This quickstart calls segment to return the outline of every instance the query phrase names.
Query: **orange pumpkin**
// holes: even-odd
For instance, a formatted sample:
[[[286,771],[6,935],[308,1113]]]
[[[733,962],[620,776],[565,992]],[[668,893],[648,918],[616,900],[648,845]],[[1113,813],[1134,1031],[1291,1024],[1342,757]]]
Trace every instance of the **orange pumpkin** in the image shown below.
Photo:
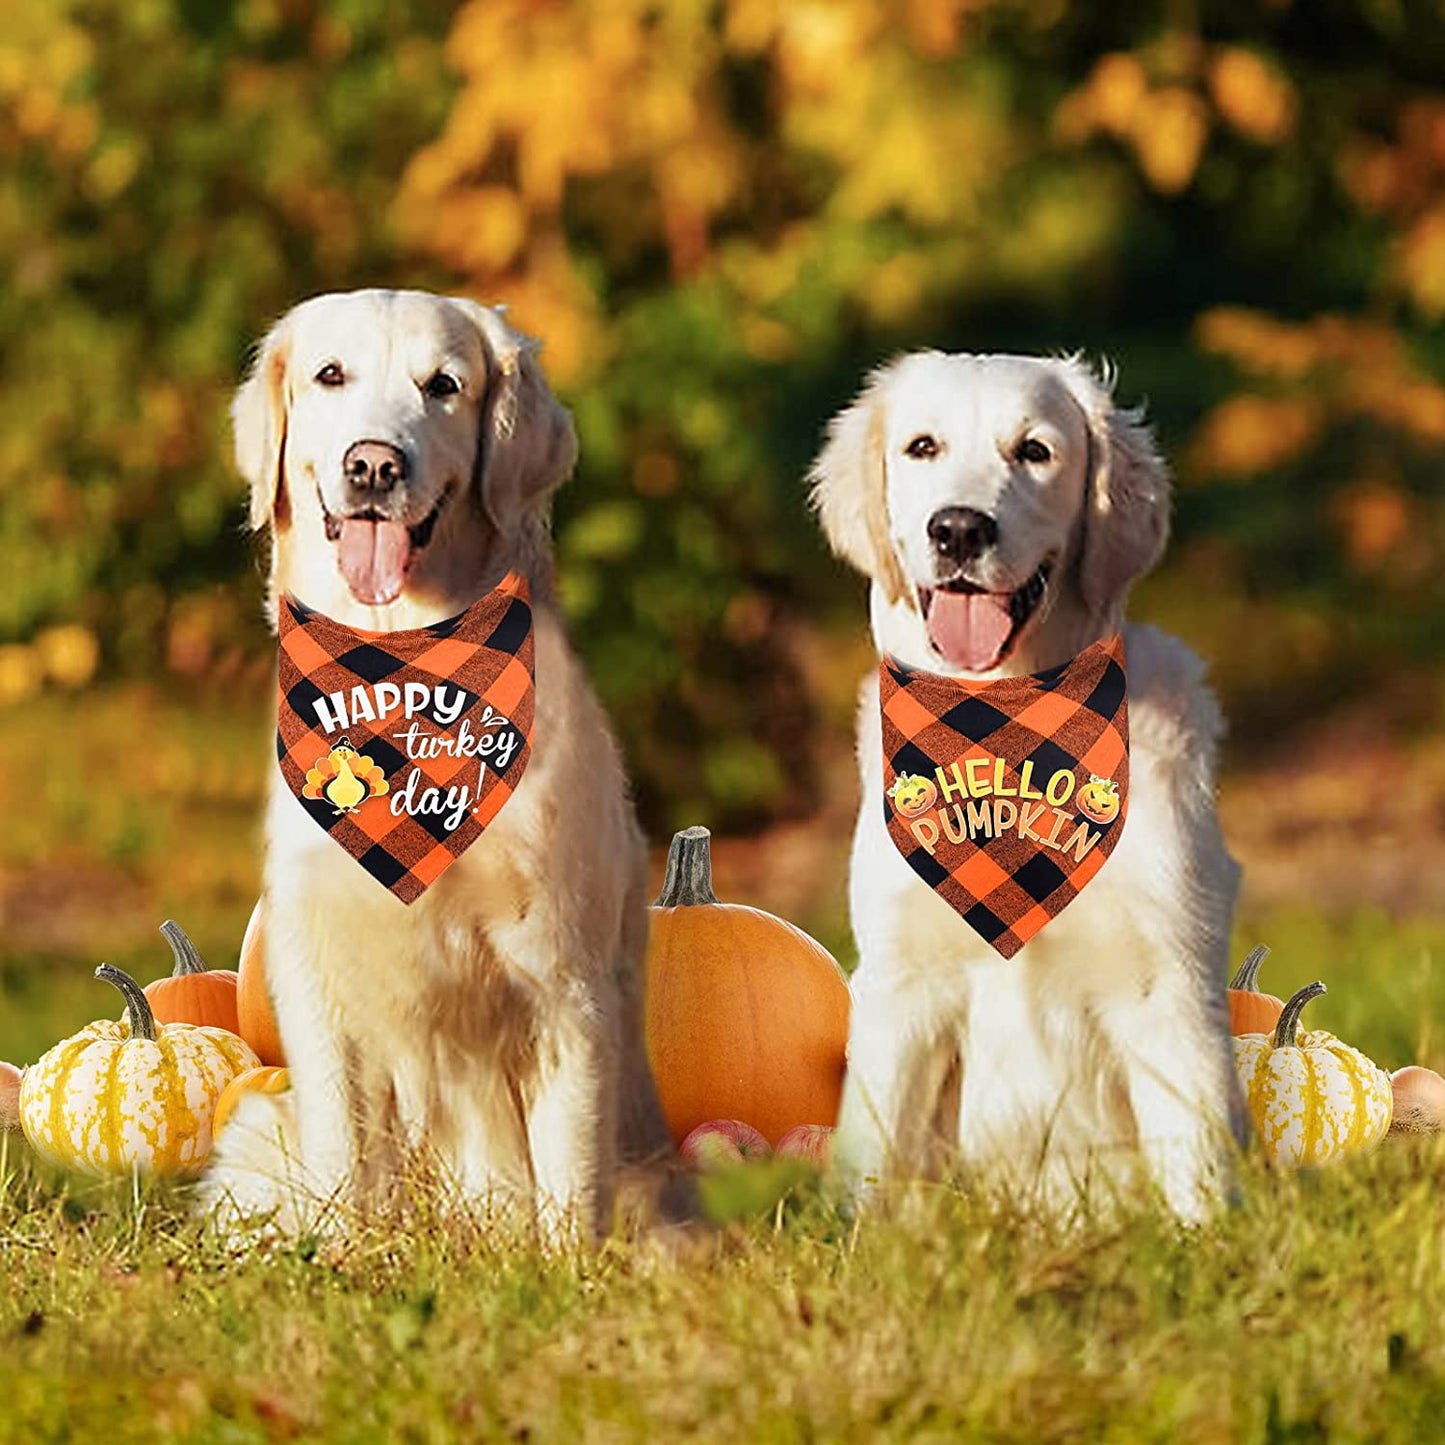
[[[671,843],[662,891],[651,911],[651,936],[647,958],[646,1047],[673,1142],[680,1144],[697,1125],[716,1119],[740,1119],[755,1127],[773,1144],[799,1124],[835,1125],[843,1079],[849,1023],[850,991],[839,965],[823,947],[792,924],[756,908],[720,902],[712,890],[709,830],[697,826],[677,833]]]
[[[1280,998],[1257,991],[1258,970],[1270,951],[1266,946],[1257,946],[1246,956],[1229,985],[1227,996],[1231,1034],[1235,1036],[1255,1033],[1272,1034],[1285,1005]]]
[[[239,962],[238,1007],[239,1032],[256,1053],[264,1065],[276,1067],[285,1066],[286,1061],[267,984],[264,937],[264,894],[253,908],[242,942]]]
[[[163,1024],[184,1023],[199,1027],[215,1027],[239,1034],[237,1006],[238,976],[235,970],[210,970],[184,930],[174,921],[168,920],[159,927],[170,946],[174,961],[171,975],[146,985],[144,991],[157,1022]]]
[[[223,1126],[229,1119],[247,1092],[274,1094],[285,1092],[291,1087],[290,1071],[285,1067],[263,1066],[248,1069],[235,1076],[225,1088],[217,1100],[212,1122],[212,1138],[218,1137]]]

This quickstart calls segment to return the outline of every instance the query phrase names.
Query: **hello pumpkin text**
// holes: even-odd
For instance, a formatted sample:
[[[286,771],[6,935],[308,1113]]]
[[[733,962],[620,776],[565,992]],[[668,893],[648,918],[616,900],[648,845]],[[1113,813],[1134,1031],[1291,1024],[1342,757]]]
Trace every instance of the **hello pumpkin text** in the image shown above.
[[[1064,808],[1074,794],[1076,779],[1072,769],[1055,770],[1041,790],[1035,783],[1033,760],[1023,762],[1015,788],[1007,782],[1008,763],[1001,757],[974,756],[935,769],[939,806],[930,813],[910,819],[909,826],[918,841],[932,857],[941,838],[955,844],[980,838],[996,839],[1015,829],[1019,838],[1058,852],[1071,853],[1079,862],[1094,848],[1102,834]]]

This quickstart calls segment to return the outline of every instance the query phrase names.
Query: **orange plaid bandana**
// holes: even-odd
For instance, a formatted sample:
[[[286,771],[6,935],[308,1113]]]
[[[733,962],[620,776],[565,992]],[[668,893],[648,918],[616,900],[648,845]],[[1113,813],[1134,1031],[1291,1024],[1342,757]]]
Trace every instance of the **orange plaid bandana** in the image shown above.
[[[880,666],[885,822],[893,842],[913,870],[1005,958],[1012,957],[1097,874],[1121,837],[1128,805],[1128,736],[1127,685],[1122,635],[1091,645],[1066,665],[1031,676],[975,681],[916,671],[886,656]]]
[[[359,631],[309,609],[288,594],[280,602],[277,750],[282,775],[309,815],[374,877],[405,903],[414,902],[478,837],[512,795],[531,756],[535,709],[532,611],[526,578],[514,572],[462,614],[429,627],[395,632]]]

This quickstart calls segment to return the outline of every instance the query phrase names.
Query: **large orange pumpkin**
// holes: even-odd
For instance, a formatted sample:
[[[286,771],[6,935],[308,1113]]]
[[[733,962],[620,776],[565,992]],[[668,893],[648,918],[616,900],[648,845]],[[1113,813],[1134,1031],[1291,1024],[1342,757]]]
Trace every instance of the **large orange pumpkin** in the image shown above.
[[[235,970],[210,970],[184,930],[174,921],[168,920],[159,927],[171,948],[174,961],[172,975],[147,984],[144,991],[157,1022],[163,1024],[183,1023],[201,1027],[218,1027],[238,1034],[238,976]]]
[[[266,1066],[283,1067],[286,1061],[267,984],[264,935],[264,894],[253,908],[242,942],[239,962],[238,1007],[239,1032]]]
[[[788,922],[753,907],[719,902],[712,890],[709,830],[696,826],[674,835],[662,890],[651,912],[651,936],[647,959],[646,1030],[648,1054],[673,1142],[679,1143],[699,1124],[714,1119],[739,1119],[755,1127],[773,1144],[798,1124],[835,1125],[843,1079],[849,1023],[850,990],[838,964],[820,944]]]
[[[1271,950],[1261,944],[1249,952],[1229,985],[1227,995],[1231,1035],[1238,1036],[1255,1033],[1272,1034],[1285,1005],[1280,998],[1259,991],[1257,987],[1259,968]]]

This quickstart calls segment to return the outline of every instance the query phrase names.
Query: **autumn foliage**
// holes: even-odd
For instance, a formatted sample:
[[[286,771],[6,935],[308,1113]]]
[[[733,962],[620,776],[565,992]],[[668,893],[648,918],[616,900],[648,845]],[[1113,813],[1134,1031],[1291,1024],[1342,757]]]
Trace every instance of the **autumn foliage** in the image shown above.
[[[8,565],[0,606],[0,698],[158,665],[198,679],[248,676],[267,656],[226,448],[224,405],[251,339],[286,305],[315,290],[381,282],[451,287],[510,304],[578,416],[583,462],[557,513],[564,605],[623,734],[651,821],[761,822],[814,805],[817,722],[846,715],[855,656],[819,642],[857,628],[858,591],[821,552],[798,480],[823,424],[869,366],[899,346],[1108,352],[1130,400],[1147,396],[1181,479],[1174,553],[1140,604],[1209,654],[1245,740],[1441,660],[1442,453],[1445,449],[1445,32],[1414,8],[1282,0],[1262,7],[1038,4],[1015,0],[571,0],[474,0],[465,4],[292,0],[24,5],[0,38],[0,527]]]

